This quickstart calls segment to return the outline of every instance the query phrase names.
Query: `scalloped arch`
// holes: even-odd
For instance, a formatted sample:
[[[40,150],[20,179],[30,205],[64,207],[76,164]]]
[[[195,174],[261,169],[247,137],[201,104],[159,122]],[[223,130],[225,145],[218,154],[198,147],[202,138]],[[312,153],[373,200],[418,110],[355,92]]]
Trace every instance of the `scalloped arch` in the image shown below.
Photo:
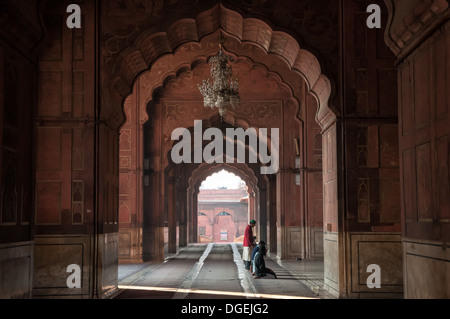
[[[245,165],[241,164],[225,164],[217,164],[213,165],[202,163],[194,170],[189,180],[189,190],[194,191],[194,190],[198,191],[202,181],[209,176],[222,170],[225,170],[229,172],[234,174],[239,177],[254,189],[257,190],[257,184],[258,180],[254,173],[252,169]]]
[[[224,123],[227,123],[233,127],[237,128],[241,128],[245,130],[250,128],[254,128],[258,134],[258,144],[259,142],[259,128],[250,125],[247,120],[237,117],[231,110],[224,115],[223,119],[222,119]],[[171,143],[165,145],[162,150],[163,156],[162,166],[168,168],[171,164],[171,160],[170,162],[171,155],[170,153],[176,141],[171,141]],[[214,127],[213,122],[217,120],[218,114],[215,112],[211,112],[215,114],[208,118],[203,120],[203,128],[207,128]],[[269,150],[271,146],[272,142],[272,138],[270,135],[266,137],[266,141],[261,143]],[[215,165],[207,164],[209,166],[215,167],[218,165],[233,166],[228,163],[225,160],[224,163],[216,163]],[[273,156],[279,159],[279,150],[274,150]],[[186,129],[192,130],[195,128],[190,127]],[[249,151],[249,149],[246,145],[246,151]],[[195,148],[190,151],[195,152]],[[202,165],[206,166],[206,163],[202,163]],[[253,176],[255,176],[253,170]],[[224,135],[224,140],[226,137]],[[257,181],[255,179],[255,184]]]
[[[276,63],[276,72],[282,76],[285,81],[289,83],[294,74],[304,80],[310,93],[316,98],[318,105],[316,120],[323,127],[323,121],[330,116],[329,100],[331,93],[331,84],[329,79],[322,74],[322,70],[318,59],[310,52],[301,48],[298,42],[292,36],[285,32],[273,30],[268,24],[261,20],[253,18],[245,18],[239,13],[218,4],[212,8],[201,13],[194,19],[181,19],[174,23],[164,32],[153,33],[146,31],[139,36],[133,45],[121,52],[114,67],[110,88],[124,100],[131,92],[134,84],[139,75],[152,68],[161,59],[166,56],[173,56],[183,44],[192,43],[200,46],[204,53],[213,54],[218,48],[206,45],[202,40],[221,30],[230,37],[235,39],[242,45],[249,45],[257,47],[267,56],[275,57],[282,63]],[[258,56],[257,52],[251,58],[264,65],[264,57]],[[296,91],[295,85],[291,88]],[[234,53],[239,56],[239,51]]]
[[[145,78],[146,87],[144,95],[142,95],[143,103],[147,104],[153,100],[158,99],[154,92],[165,92],[167,86],[174,82],[176,83],[185,72],[193,72],[195,68],[203,64],[207,64],[207,56],[200,56],[196,55],[192,57],[193,61],[182,61],[176,64],[173,64],[174,59],[178,61],[178,56],[187,56],[180,51],[178,51],[173,55],[166,55],[160,58],[152,69],[142,73],[140,77]],[[268,69],[265,64],[257,63],[253,62],[250,58],[243,56],[236,57],[236,64],[244,62],[250,71],[257,70],[262,70],[268,78],[274,79],[282,90],[286,90],[292,99],[298,104],[299,104],[295,99],[295,93],[290,84],[285,82],[283,78],[277,73]],[[159,68],[155,70],[157,65],[161,66],[165,64],[172,64],[172,67],[168,68]],[[232,115],[225,115],[225,119],[231,120]],[[241,126],[246,129],[249,127],[247,122],[247,126]],[[234,121],[229,123],[234,125]],[[237,119],[237,121],[244,120],[242,119]]]

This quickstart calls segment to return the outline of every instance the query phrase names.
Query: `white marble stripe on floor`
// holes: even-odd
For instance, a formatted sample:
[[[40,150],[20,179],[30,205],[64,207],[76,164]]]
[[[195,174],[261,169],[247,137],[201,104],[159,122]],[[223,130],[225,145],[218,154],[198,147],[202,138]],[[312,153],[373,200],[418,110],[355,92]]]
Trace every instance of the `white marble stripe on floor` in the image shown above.
[[[192,286],[204,264],[204,262],[210,253],[214,245],[213,243],[210,243],[205,250],[199,260],[192,268],[186,276],[186,278],[175,293],[172,299],[185,299],[189,292]]]

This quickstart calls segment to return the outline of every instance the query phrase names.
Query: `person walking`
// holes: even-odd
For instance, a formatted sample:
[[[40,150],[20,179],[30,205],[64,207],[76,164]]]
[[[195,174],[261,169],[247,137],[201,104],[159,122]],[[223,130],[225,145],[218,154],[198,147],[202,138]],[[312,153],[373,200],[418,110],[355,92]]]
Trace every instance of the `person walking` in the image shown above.
[[[249,225],[247,225],[244,236],[243,245],[243,254],[242,258],[244,262],[245,268],[246,270],[250,270],[251,262],[251,256],[254,245],[254,241],[253,230],[256,224],[256,220],[251,220]]]

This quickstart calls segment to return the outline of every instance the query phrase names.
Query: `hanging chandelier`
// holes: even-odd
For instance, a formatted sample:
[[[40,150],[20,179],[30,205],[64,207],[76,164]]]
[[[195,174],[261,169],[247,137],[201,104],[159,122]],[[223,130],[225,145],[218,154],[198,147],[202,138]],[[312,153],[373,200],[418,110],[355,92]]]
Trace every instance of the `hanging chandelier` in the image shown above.
[[[210,109],[218,108],[220,116],[223,117],[230,105],[234,110],[240,105],[239,88],[238,79],[233,79],[232,68],[229,62],[234,62],[233,58],[225,54],[222,50],[222,44],[221,42],[219,53],[210,59],[209,63],[211,66],[211,71],[210,78],[206,80],[203,80],[203,84],[199,85],[199,89],[204,99],[204,104],[205,108],[212,108]]]

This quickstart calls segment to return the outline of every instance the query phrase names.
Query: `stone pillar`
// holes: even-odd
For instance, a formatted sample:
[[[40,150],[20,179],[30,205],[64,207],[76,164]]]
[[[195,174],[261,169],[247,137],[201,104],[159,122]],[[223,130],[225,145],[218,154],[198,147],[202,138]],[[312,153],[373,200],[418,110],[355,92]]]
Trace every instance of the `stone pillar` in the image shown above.
[[[145,182],[143,174],[143,169],[148,170],[149,163],[146,161],[144,169],[143,141],[143,125],[147,120],[145,108],[142,104],[143,96],[145,90],[141,88],[142,82],[139,78],[135,86],[135,94],[129,96],[124,103],[124,112],[126,116],[126,121],[121,128],[120,134],[119,183],[119,257],[121,262],[142,262],[142,230],[143,208],[143,183]]]
[[[399,133],[402,229],[404,294],[405,298],[425,298],[446,299],[450,298],[450,287],[449,283],[450,273],[450,250],[448,246],[450,239],[450,154],[449,150],[450,132],[450,24],[449,20],[450,12],[448,1],[414,1],[410,3],[387,1],[391,9],[390,24],[386,39],[392,50],[399,57],[398,72],[399,94]]]
[[[198,233],[198,195],[199,191],[197,189],[193,194],[192,196],[193,202],[192,206],[193,208],[192,216],[193,218],[192,222],[193,226],[193,233],[192,235],[194,244],[199,242]]]
[[[32,297],[33,274],[35,202],[34,175],[33,168],[35,164],[33,140],[35,135],[35,113],[37,105],[38,79],[38,70],[37,57],[34,50],[44,35],[36,7],[38,1],[28,1],[26,7],[13,0],[4,0],[1,4],[0,24],[8,27],[0,28],[0,188],[0,299],[28,298]]]
[[[249,199],[249,221],[256,218],[255,213],[255,193],[252,187],[250,185],[248,189]]]
[[[276,240],[277,246],[277,257],[281,259],[302,257],[302,246],[304,242],[302,238],[302,230],[299,224],[301,222],[295,220],[300,212],[297,208],[296,204],[298,199],[295,199],[295,191],[292,191],[295,186],[294,175],[291,169],[281,169],[277,175],[276,196],[276,209],[277,213],[276,222],[277,236]]]
[[[371,1],[342,1],[341,5],[342,17],[342,32],[345,36],[342,40],[343,81],[342,86],[342,106],[335,122],[329,121],[323,115],[322,127],[323,131],[324,223],[325,284],[336,296],[346,298],[371,298],[375,296],[390,298],[401,298],[403,289],[401,253],[398,146],[397,131],[397,100],[395,58],[384,43],[384,29],[369,29],[366,24],[367,16],[366,8]],[[366,282],[369,275],[366,269],[373,264],[379,265],[383,271],[381,277],[381,289],[371,289]],[[387,24],[387,8],[382,4],[383,27]]]
[[[179,212],[179,247],[186,247],[188,243],[188,230],[187,207],[187,192],[185,187],[183,191],[181,186],[178,189],[177,196],[177,200]],[[187,185],[181,185],[183,186],[187,187]]]
[[[194,237],[194,229],[196,225],[195,226],[194,221],[193,210],[194,212],[193,205],[193,200],[194,202],[193,196],[193,192],[191,188],[189,188],[188,187],[186,200],[187,200],[186,206],[187,212],[187,239],[188,243],[193,243],[197,241]]]
[[[334,123],[323,131],[322,135],[323,139],[322,145],[323,145],[323,205],[324,241],[324,280],[325,288],[333,294],[339,296],[339,292],[344,290],[342,274],[344,273],[344,263],[343,254],[338,253],[343,250],[342,239],[339,235],[339,227],[340,223],[339,216],[338,189],[339,189],[338,178],[337,155],[337,123]]]
[[[177,219],[176,202],[176,183],[174,177],[174,169],[172,168],[169,173],[167,180],[167,192],[166,196],[168,203],[168,230],[169,234],[168,243],[168,251],[170,255],[177,252]]]
[[[54,44],[43,51],[39,63],[39,93],[36,126],[36,243],[34,266],[33,295],[41,298],[65,295],[81,298],[95,298],[107,296],[117,288],[118,250],[119,128],[123,120],[120,102],[105,99],[109,92],[99,81],[99,73],[109,74],[107,69],[101,69],[97,56],[99,51],[98,44],[99,7],[97,1],[86,2],[83,6],[83,24],[81,29],[69,29],[66,25],[66,9],[70,1],[51,1],[45,6],[43,20],[48,30],[55,30],[49,34],[49,42]],[[66,286],[67,266],[77,264],[82,270],[82,288],[70,289]]]
[[[303,192],[305,193],[305,202],[304,206],[305,212],[305,246],[306,254],[305,258],[323,258],[323,182],[322,163],[323,159],[322,148],[322,139],[321,130],[315,118],[315,103],[310,95],[305,98],[305,104],[308,105],[305,109],[307,119],[304,132],[304,151],[303,162],[301,166],[304,170],[304,176],[301,180]]]
[[[162,111],[161,104],[153,101],[147,106],[149,121],[143,125],[144,135],[143,141],[144,147],[144,156],[146,165],[144,170],[143,205],[143,257],[144,261],[164,261],[164,227],[165,219],[164,194],[165,190],[164,183],[164,174],[162,166],[161,154],[162,142],[160,133],[162,125],[160,119]]]
[[[269,219],[268,240],[268,244],[270,253],[276,254],[277,250],[277,203],[276,198],[277,194],[276,187],[276,178],[270,178],[268,190],[269,194]]]
[[[297,155],[297,149],[292,141],[295,139],[301,141],[300,149],[302,148],[303,142],[303,124],[294,114],[298,114],[299,110],[299,106],[297,102],[293,100],[287,100],[283,111],[283,128],[280,132],[280,144],[279,171],[276,176],[276,180],[277,238],[277,258],[284,259],[303,258],[305,253],[304,226],[304,218],[305,214],[303,185],[298,186],[295,181],[296,172],[295,169],[295,163]]]
[[[143,257],[144,261],[164,261],[164,221],[162,197],[161,191],[162,187],[162,172],[154,172],[152,173],[147,173],[149,178],[149,184],[144,186],[144,205],[143,228]]]
[[[267,228],[268,230],[267,209],[267,191],[264,187],[263,189],[259,189],[258,195],[258,199],[257,203],[258,207],[258,227],[259,231],[258,232],[259,236],[258,240],[264,240],[267,244],[268,242],[268,235]]]

